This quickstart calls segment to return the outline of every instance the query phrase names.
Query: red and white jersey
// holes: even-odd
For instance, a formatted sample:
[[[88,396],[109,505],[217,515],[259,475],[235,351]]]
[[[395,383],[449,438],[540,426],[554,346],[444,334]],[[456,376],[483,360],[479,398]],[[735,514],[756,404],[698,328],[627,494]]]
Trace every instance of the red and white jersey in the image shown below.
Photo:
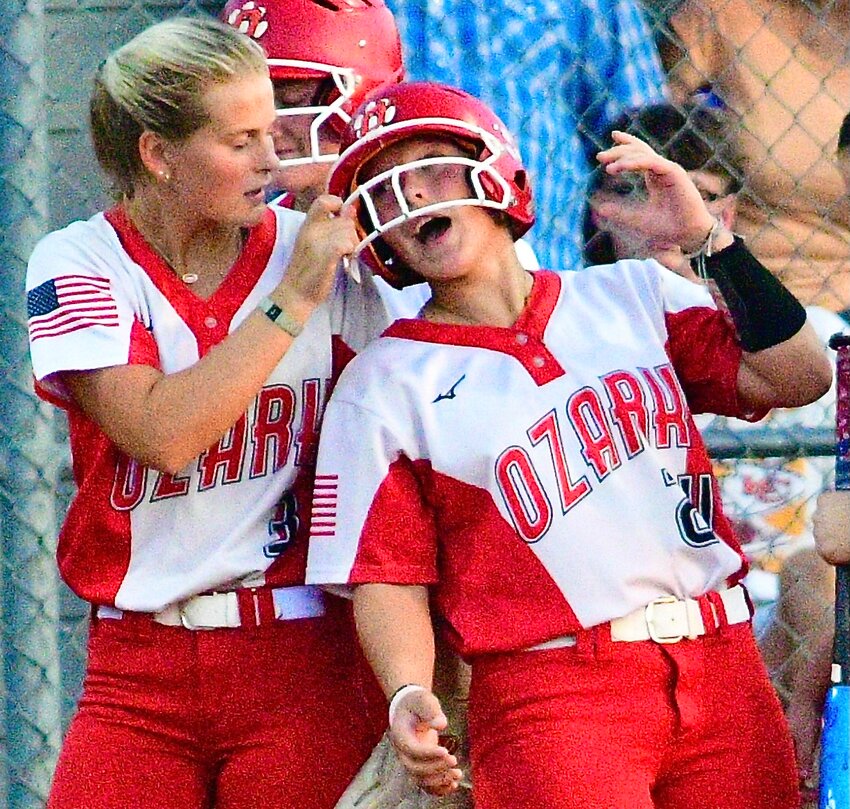
[[[284,191],[273,196],[268,201],[268,205],[272,207],[280,207],[292,210],[295,203],[295,193]]]
[[[756,417],[742,412],[735,391],[741,353],[730,326],[705,289],[666,270],[653,261],[624,261],[578,273],[536,272],[529,302],[513,328],[465,327],[414,320],[397,321],[345,369],[325,413],[319,453],[307,578],[310,583],[345,584],[376,582],[429,585],[455,647],[464,655],[522,648],[621,616],[665,594],[691,598],[740,579],[746,565],[721,507],[708,456],[690,414],[705,411]]]
[[[303,215],[275,206],[250,233],[242,254],[218,290],[207,301],[196,296],[150,248],[119,207],[51,234],[38,244],[30,259],[27,280],[31,356],[40,393],[68,410],[74,471],[78,489],[59,538],[58,557],[61,572],[73,590],[85,600],[131,610],[155,611],[194,594],[235,584],[303,584],[307,526],[318,428],[330,381],[351,356],[390,322],[370,278],[357,286],[341,272],[329,300],[317,309],[240,421],[220,440],[178,474],[167,474],[142,466],[118,450],[96,424],[78,410],[62,388],[60,372],[142,363],[172,374],[191,366],[236,328],[277,285],[287,265]]]
[[[376,275],[374,282],[378,289],[390,315],[392,321],[404,318],[415,317],[420,310],[430,298],[431,292],[427,283],[416,284],[397,290],[392,287],[380,277]],[[532,247],[525,239],[518,239],[514,245],[521,266],[528,270],[539,270],[540,266]],[[368,272],[367,268],[361,267],[360,272]]]

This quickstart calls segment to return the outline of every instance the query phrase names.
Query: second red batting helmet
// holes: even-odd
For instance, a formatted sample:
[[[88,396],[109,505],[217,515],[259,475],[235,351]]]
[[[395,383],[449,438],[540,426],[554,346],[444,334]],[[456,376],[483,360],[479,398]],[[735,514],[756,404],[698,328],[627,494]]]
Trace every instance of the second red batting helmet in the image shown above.
[[[317,127],[327,125],[337,136],[341,133],[356,108],[369,93],[384,85],[401,81],[404,74],[399,36],[393,16],[383,0],[229,0],[221,13],[223,20],[257,41],[265,50],[272,80],[331,79],[330,90],[323,96],[321,105],[310,109],[317,117]],[[303,114],[295,110],[278,110],[279,114]],[[334,154],[322,159],[334,159]]]

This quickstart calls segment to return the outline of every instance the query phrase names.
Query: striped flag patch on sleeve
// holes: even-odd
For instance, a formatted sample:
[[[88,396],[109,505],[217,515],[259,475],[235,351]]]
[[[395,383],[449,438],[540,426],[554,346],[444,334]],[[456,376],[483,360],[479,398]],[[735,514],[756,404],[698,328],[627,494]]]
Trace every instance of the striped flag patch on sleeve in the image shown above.
[[[331,537],[335,535],[337,511],[338,489],[338,475],[334,474],[316,475],[315,479],[312,506],[312,512],[310,537]]]
[[[27,307],[29,334],[31,342],[47,337],[54,337],[94,326],[117,327],[119,323],[117,304],[111,294],[109,279],[77,275],[63,275],[45,282],[27,292]]]

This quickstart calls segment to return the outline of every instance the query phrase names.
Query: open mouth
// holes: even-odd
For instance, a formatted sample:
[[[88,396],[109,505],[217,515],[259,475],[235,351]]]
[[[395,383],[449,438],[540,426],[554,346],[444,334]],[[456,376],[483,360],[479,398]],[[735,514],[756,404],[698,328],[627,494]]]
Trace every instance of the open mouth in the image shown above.
[[[415,235],[417,240],[424,245],[437,240],[444,235],[448,231],[452,224],[451,218],[447,216],[433,216],[425,219],[418,227]]]

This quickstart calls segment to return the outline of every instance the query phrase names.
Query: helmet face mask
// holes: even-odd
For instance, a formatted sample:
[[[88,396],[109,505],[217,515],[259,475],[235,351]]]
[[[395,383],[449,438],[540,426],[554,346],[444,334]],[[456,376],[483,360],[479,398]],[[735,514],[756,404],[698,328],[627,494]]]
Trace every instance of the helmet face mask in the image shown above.
[[[497,117],[481,102],[456,88],[425,82],[392,85],[373,95],[358,111],[343,135],[340,157],[331,174],[329,190],[356,208],[361,239],[354,256],[398,289],[425,280],[392,254],[382,236],[390,230],[411,219],[435,214],[455,207],[472,205],[500,211],[514,239],[526,232],[534,220],[531,192],[519,153],[511,135]],[[406,200],[403,188],[405,174],[440,166],[461,166],[466,173],[468,192],[466,197],[445,199],[412,209]],[[417,138],[431,138],[455,142],[468,155],[430,156],[391,167],[366,180],[362,179],[362,171],[375,157],[392,144]]]
[[[452,156],[429,157],[397,165],[357,184],[356,188],[346,200],[345,205],[354,205],[358,212],[362,238],[355,251],[355,258],[369,245],[389,230],[417,217],[429,216],[454,208],[469,205],[506,211],[514,201],[512,190],[506,180],[491,165],[498,152],[481,160],[476,157]],[[460,167],[465,175],[468,188],[468,196],[440,200],[412,209],[408,203],[402,186],[404,174],[441,167]],[[485,178],[489,191],[485,190]],[[498,189],[498,195],[492,189]]]
[[[404,76],[399,35],[392,14],[383,0],[229,0],[220,15],[224,21],[255,39],[265,50],[272,80],[278,86],[290,81],[317,79],[327,84],[328,91],[321,100],[315,99],[306,107],[277,106],[280,119],[304,116],[303,130],[309,130],[308,145],[304,154],[288,156],[281,160],[282,167],[334,162],[338,151],[338,139],[356,108],[367,94],[385,85],[400,81]]]
[[[319,63],[294,60],[268,59],[269,64],[281,69],[297,71],[301,74],[309,70],[321,83],[318,91],[307,105],[275,105],[278,119],[308,118],[309,134],[308,151],[302,155],[279,159],[280,167],[319,163],[332,163],[338,158],[338,134],[352,120],[349,112],[357,87],[357,79],[353,70]],[[279,78],[274,81],[276,87],[288,79]],[[322,139],[333,142],[323,147]],[[305,80],[300,76],[292,81]]]

